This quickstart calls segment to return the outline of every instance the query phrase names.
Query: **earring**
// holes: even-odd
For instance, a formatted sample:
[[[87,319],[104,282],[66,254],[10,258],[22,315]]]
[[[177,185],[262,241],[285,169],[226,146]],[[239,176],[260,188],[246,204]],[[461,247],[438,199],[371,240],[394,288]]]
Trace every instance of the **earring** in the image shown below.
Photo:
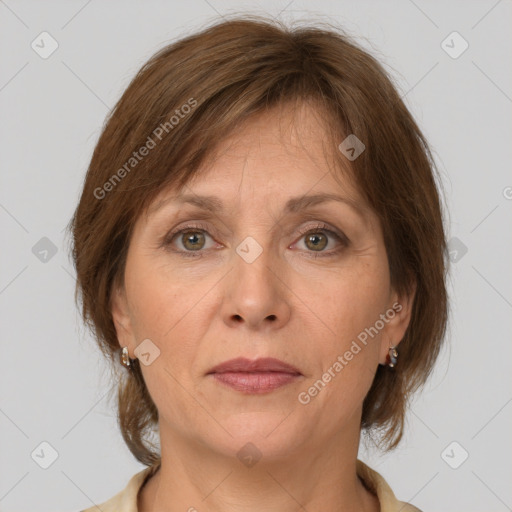
[[[397,364],[398,357],[398,353],[395,346],[391,346],[389,349],[388,354],[386,357],[386,365],[392,368]]]
[[[130,369],[131,363],[130,361],[128,347],[123,347],[121,355],[121,362],[126,368]]]

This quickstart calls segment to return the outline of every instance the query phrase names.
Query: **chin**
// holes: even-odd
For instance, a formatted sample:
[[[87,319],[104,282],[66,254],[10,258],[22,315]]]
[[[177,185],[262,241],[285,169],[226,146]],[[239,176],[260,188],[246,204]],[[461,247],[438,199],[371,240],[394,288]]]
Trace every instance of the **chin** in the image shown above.
[[[224,430],[218,439],[210,440],[215,446],[215,450],[221,450],[225,455],[243,457],[246,452],[248,456],[257,456],[279,459],[288,455],[306,440],[307,430],[302,426],[295,424],[295,418],[288,416],[289,412],[283,413],[276,411],[235,413],[222,420],[221,424],[231,435],[227,434]],[[218,428],[217,432],[221,433]]]

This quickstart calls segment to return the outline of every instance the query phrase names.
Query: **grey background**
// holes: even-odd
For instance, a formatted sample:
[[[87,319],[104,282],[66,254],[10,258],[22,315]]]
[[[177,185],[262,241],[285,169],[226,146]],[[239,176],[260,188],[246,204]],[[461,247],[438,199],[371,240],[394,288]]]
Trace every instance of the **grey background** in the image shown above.
[[[105,397],[109,377],[95,344],[83,327],[73,301],[74,275],[63,230],[76,206],[83,177],[104,120],[133,75],[154,52],[172,40],[203,27],[217,15],[241,11],[267,13],[284,19],[335,20],[383,62],[397,81],[413,114],[434,148],[441,171],[450,215],[449,236],[455,254],[449,284],[452,312],[448,342],[430,382],[416,398],[408,415],[406,436],[399,448],[386,456],[361,446],[360,457],[384,476],[398,497],[428,511],[512,511],[511,370],[512,255],[511,95],[512,6],[510,1],[328,1],[280,0],[250,1],[190,0],[186,2],[140,1],[30,1],[0,0],[1,68],[0,72],[1,160],[0,217],[3,245],[0,255],[1,361],[0,384],[0,510],[74,511],[103,502],[123,488],[131,476],[145,467],[134,460],[117,429],[113,404]],[[48,59],[42,59],[30,46],[42,31],[48,31],[60,46]],[[469,43],[469,48],[455,60],[440,45],[455,30]],[[50,467],[42,469],[34,452],[50,457],[51,450],[41,442],[48,442],[59,455]],[[45,236],[55,245],[56,252],[41,259]],[[464,450],[470,455],[462,464]]]

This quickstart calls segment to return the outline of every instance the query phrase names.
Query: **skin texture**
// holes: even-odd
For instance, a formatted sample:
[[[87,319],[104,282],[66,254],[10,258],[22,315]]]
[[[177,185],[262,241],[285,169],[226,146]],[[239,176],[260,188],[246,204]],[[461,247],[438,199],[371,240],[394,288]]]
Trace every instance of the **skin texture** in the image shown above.
[[[120,346],[128,346],[131,359],[140,342],[148,338],[161,352],[148,366],[141,365],[146,384],[159,411],[162,466],[139,494],[139,510],[199,511],[295,511],[300,509],[332,511],[347,510],[379,511],[378,500],[364,488],[356,473],[362,405],[379,364],[384,364],[389,346],[400,343],[410,318],[410,300],[396,295],[391,286],[386,252],[379,221],[346,176],[335,177],[325,161],[325,130],[316,106],[304,102],[295,114],[285,105],[249,119],[222,143],[216,154],[181,192],[196,195],[214,195],[223,202],[225,211],[216,214],[175,202],[176,189],[163,190],[145,214],[138,218],[128,252],[124,285],[113,294],[112,309]],[[216,364],[242,355],[250,359],[272,356],[296,366],[303,375],[294,382],[265,394],[244,394],[216,382],[207,372]],[[397,301],[403,308],[305,406],[298,401],[298,394],[308,390],[366,328],[372,326]],[[339,194],[358,206],[331,200],[290,214],[283,210],[288,198],[321,193]],[[257,241],[263,252],[251,263],[246,262],[235,250],[248,235]],[[236,454],[249,452],[246,444],[251,442],[262,456],[252,467],[244,465]],[[174,229],[197,225],[190,234],[164,238]],[[317,233],[316,246],[304,232]],[[317,225],[324,223],[341,238]],[[202,257],[185,257],[186,251]],[[314,254],[331,254],[313,259]],[[187,243],[195,232],[198,238]]]

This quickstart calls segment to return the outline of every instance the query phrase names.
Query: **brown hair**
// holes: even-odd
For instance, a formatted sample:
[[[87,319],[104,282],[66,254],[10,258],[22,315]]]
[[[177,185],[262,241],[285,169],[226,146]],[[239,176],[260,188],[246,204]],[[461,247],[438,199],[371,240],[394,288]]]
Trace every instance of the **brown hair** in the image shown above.
[[[321,108],[332,146],[333,156],[340,170],[346,165],[345,156],[336,148],[348,134],[355,134],[367,148],[351,165],[356,185],[381,220],[393,288],[400,294],[412,294],[416,284],[410,324],[399,346],[400,358],[397,367],[379,366],[372,385],[364,401],[361,425],[364,430],[384,433],[378,444],[390,451],[402,438],[406,406],[411,395],[428,379],[445,335],[447,316],[445,238],[440,197],[436,185],[438,174],[429,146],[381,64],[332,24],[292,28],[257,16],[247,15],[216,23],[161,49],[143,65],[107,118],[90,163],[77,209],[70,223],[73,237],[72,254],[77,274],[76,301],[81,293],[83,319],[94,333],[101,350],[118,373],[118,422],[127,445],[139,462],[149,465],[159,461],[160,454],[148,439],[158,421],[158,411],[147,390],[137,359],[132,362],[132,372],[124,371],[119,362],[119,347],[110,307],[112,287],[123,281],[125,260],[134,223],[164,187],[184,185],[230,131],[250,115],[292,101],[315,100]]]

